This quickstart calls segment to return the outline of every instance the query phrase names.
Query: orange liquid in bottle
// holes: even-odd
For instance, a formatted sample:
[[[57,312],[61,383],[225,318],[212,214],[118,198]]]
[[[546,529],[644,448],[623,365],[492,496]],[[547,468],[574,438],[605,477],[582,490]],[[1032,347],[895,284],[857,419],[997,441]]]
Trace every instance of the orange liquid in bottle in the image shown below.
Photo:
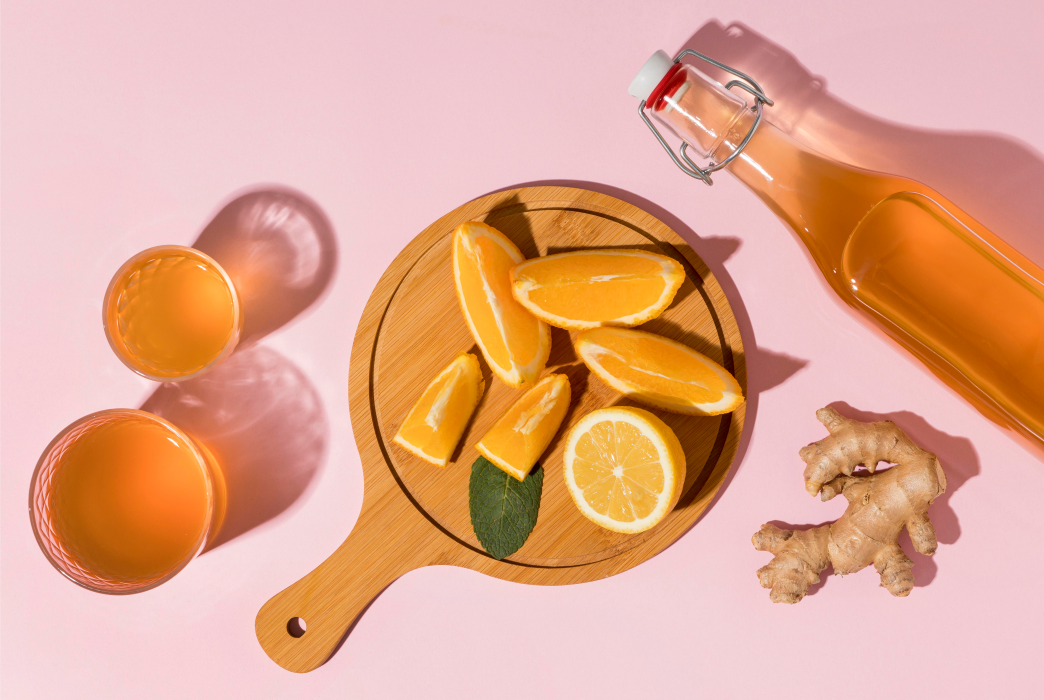
[[[916,181],[847,166],[809,150],[764,120],[742,153],[725,168],[756,193],[799,236],[832,289],[848,304],[924,362],[935,373],[990,418],[1021,433],[1039,451],[1044,451],[1044,272],[940,194]],[[653,113],[680,136],[719,163],[733,153],[751,127],[755,116],[699,72],[687,69],[688,79],[676,78],[653,108]]]
[[[145,251],[129,261],[115,276],[106,295],[105,308],[105,325],[110,344],[124,363],[139,374],[162,381],[185,379],[213,366],[234,348],[240,329],[240,315],[235,289],[231,281],[215,261],[198,251],[180,246],[166,246]]]
[[[73,579],[99,590],[133,590],[155,584],[177,571],[199,551],[222,504],[220,487],[215,498],[215,469],[186,437],[159,419],[143,412],[116,410],[92,415],[68,429],[45,454],[34,480],[33,513],[38,538],[57,566]]]

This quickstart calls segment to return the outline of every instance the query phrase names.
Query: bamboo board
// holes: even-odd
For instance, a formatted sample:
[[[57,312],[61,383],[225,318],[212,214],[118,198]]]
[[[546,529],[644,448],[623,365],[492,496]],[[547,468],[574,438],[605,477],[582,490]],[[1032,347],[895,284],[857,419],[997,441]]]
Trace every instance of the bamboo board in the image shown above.
[[[571,501],[562,478],[562,438],[573,423],[595,408],[630,403],[590,374],[575,355],[568,330],[552,329],[552,348],[547,370],[569,375],[573,399],[562,429],[542,459],[545,477],[538,522],[522,549],[501,562],[486,555],[471,528],[468,501],[469,466],[479,456],[473,446],[520,394],[494,378],[481,359],[487,389],[451,463],[440,470],[392,444],[391,438],[428,381],[460,351],[479,353],[460,312],[453,284],[450,245],[453,230],[462,221],[483,220],[509,236],[528,257],[581,248],[640,248],[668,255],[682,263],[688,276],[668,311],[640,328],[684,342],[728,368],[747,390],[742,340],[727,298],[703,262],[677,234],[648,213],[610,196],[581,189],[546,186],[493,193],[459,207],[428,227],[399,254],[379,281],[364,310],[353,344],[350,368],[350,411],[364,472],[365,493],[359,521],[342,545],[312,572],[268,601],[257,614],[255,626],[260,645],[275,662],[293,672],[307,672],[325,663],[342,643],[355,619],[384,588],[406,572],[428,565],[457,565],[510,581],[542,585],[561,585],[602,579],[632,568],[663,550],[691,527],[708,506],[729,472],[744,425],[744,407],[721,417],[690,417],[653,410],[676,432],[687,454],[687,478],[679,504],[655,529],[636,535],[613,534],[584,519]],[[290,622],[297,617],[306,623],[304,635]]]

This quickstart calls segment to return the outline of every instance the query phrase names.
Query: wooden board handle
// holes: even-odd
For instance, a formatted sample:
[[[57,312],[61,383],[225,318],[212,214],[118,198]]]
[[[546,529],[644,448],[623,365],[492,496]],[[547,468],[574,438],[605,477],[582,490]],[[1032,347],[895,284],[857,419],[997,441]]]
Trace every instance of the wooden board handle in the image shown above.
[[[426,548],[417,546],[438,533],[413,509],[370,507],[364,506],[358,522],[348,537],[331,556],[305,577],[271,598],[260,610],[254,623],[258,641],[270,658],[285,669],[300,673],[311,671],[325,663],[340,645],[353,622],[377,595],[398,577],[411,570],[430,563],[430,559],[418,557],[417,552]]]

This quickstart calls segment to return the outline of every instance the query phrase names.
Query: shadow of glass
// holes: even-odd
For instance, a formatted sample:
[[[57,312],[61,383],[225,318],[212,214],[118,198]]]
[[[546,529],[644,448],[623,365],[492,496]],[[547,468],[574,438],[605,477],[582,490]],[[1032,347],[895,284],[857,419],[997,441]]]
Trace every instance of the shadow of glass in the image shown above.
[[[335,273],[337,257],[336,238],[331,224],[317,204],[303,194],[282,187],[268,187],[243,193],[224,206],[203,230],[191,246],[213,257],[232,278],[240,298],[244,318],[240,345],[249,345],[289,322],[316,302],[327,289]]]
[[[215,258],[234,281],[241,302],[244,324],[238,349],[210,373],[186,381],[161,385],[140,408],[163,417],[198,439],[215,456],[224,477],[227,501],[223,524],[205,551],[221,545],[289,510],[304,494],[321,468],[329,437],[327,419],[316,389],[293,363],[273,350],[253,344],[299,315],[323,297],[336,271],[337,249],[333,227],[318,205],[306,196],[288,188],[273,186],[245,191],[223,206],[191,246]]]
[[[725,26],[713,19],[699,28],[681,48],[693,49],[748,74],[757,80],[776,104],[765,111],[766,119],[799,141],[832,158],[862,168],[911,178],[934,188],[1040,266],[1044,266],[1044,237],[1039,236],[1040,222],[1044,217],[1044,156],[1016,138],[994,133],[932,130],[904,125],[868,114],[832,95],[826,88],[826,79],[813,74],[785,49],[740,22]],[[698,68],[723,83],[727,74],[703,62]]]
[[[287,511],[303,495],[318,473],[326,451],[329,435],[327,419],[317,391],[297,366],[275,351],[261,345],[238,351],[209,373],[183,382],[162,384],[140,408],[169,420],[207,447],[220,465],[227,491],[227,505],[224,522],[215,539],[206,546],[209,551]]]

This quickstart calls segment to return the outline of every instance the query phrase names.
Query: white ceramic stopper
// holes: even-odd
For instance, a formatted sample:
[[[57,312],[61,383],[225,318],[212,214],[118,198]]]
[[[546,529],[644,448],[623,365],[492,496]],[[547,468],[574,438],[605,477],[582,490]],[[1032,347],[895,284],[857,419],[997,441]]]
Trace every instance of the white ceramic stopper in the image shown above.
[[[629,94],[640,100],[646,100],[674,64],[669,55],[662,50],[658,50],[648,59],[632,81],[628,89]]]

